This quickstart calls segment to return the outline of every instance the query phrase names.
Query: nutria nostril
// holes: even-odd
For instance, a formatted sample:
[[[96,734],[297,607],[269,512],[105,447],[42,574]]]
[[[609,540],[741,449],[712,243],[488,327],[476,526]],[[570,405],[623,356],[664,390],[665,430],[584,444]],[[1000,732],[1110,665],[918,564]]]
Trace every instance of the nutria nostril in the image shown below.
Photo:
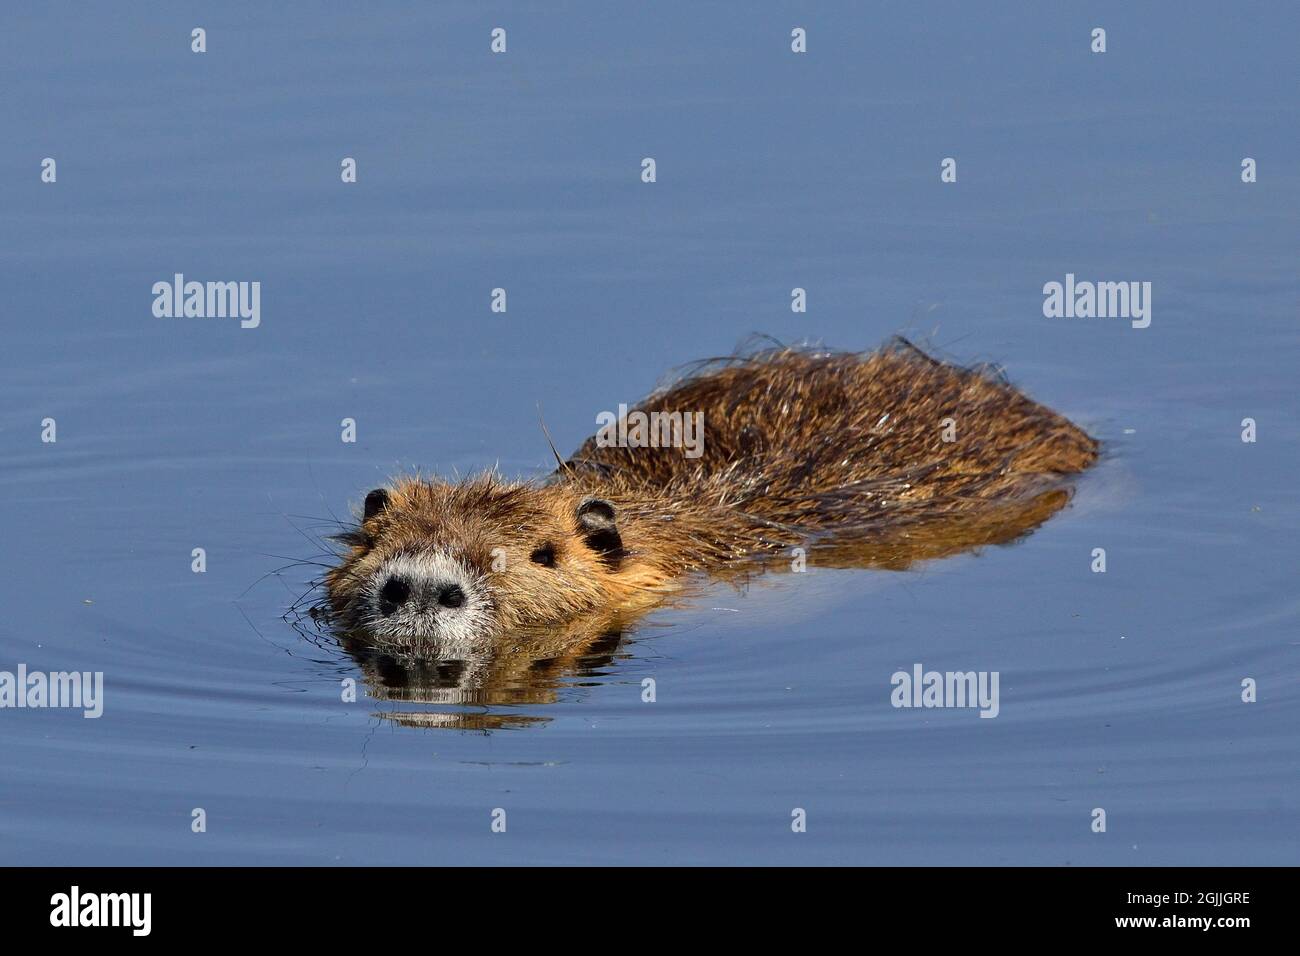
[[[446,585],[438,593],[438,603],[444,607],[451,608],[457,608],[462,606],[465,602],[465,595],[462,589],[456,585]]]
[[[384,584],[380,592],[381,607],[385,607],[395,609],[405,603],[410,596],[411,590],[410,585],[404,579],[396,577],[390,577]]]

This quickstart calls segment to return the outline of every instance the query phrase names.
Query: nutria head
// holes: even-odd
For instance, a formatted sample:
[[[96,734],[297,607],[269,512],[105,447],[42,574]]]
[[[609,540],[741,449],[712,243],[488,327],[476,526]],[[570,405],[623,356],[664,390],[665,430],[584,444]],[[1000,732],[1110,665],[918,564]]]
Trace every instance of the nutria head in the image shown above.
[[[361,629],[379,640],[464,645],[516,628],[557,623],[610,604],[618,595],[625,556],[616,505],[568,486],[507,483],[489,474],[457,483],[405,479],[368,493],[358,527],[340,537],[350,548],[340,564],[325,576],[330,605],[346,626]]]

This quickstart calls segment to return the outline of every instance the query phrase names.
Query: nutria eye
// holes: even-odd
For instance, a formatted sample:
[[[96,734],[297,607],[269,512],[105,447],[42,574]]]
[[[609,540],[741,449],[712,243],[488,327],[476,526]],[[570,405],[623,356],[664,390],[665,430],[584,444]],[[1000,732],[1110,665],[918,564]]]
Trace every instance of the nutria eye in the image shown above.
[[[530,556],[530,560],[535,563],[547,567],[553,567],[555,562],[555,554],[554,547],[550,544],[546,544],[539,547],[532,552]]]

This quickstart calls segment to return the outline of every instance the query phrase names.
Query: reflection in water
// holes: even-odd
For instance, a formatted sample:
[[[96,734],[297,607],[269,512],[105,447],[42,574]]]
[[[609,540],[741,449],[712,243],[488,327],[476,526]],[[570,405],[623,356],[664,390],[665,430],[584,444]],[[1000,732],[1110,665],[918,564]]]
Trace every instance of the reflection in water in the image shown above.
[[[431,644],[381,645],[357,631],[338,635],[340,644],[360,667],[368,691],[373,698],[398,704],[455,705],[457,710],[410,710],[402,706],[376,715],[406,726],[471,730],[518,728],[545,722],[550,718],[499,709],[555,703],[562,688],[582,679],[600,681],[617,658],[624,633],[624,621],[607,618],[596,621],[574,622],[564,628],[497,636],[476,649],[445,650]]]
[[[496,635],[473,647],[442,647],[418,641],[382,644],[363,632],[338,632],[334,636],[359,667],[370,697],[398,705],[375,715],[405,726],[480,731],[523,728],[550,720],[547,716],[517,712],[512,708],[554,704],[564,689],[604,680],[619,659],[629,657],[623,642],[647,610],[613,612],[595,619],[579,619],[563,627]],[[829,534],[809,542],[805,549],[808,568],[903,570],[919,562],[971,551],[987,545],[1008,544],[1028,534],[1069,502],[1071,490],[1058,487],[1026,500],[1012,501],[976,514],[922,524],[903,525],[846,535]],[[793,570],[789,555],[737,563],[712,576],[742,587],[763,572]],[[691,595],[690,585],[664,597],[678,601]]]

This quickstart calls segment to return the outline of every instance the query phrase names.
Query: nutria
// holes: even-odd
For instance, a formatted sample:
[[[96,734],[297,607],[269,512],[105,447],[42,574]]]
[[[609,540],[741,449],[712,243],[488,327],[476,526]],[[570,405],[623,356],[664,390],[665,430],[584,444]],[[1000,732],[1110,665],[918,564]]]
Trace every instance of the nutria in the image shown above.
[[[695,447],[645,447],[647,433],[633,429],[627,448],[608,444],[614,429],[603,429],[541,482],[512,482],[489,473],[456,483],[404,478],[367,494],[360,523],[340,536],[349,551],[325,577],[329,606],[341,623],[382,640],[462,644],[531,626],[559,624],[586,615],[645,608],[663,600],[691,572],[723,573],[799,545],[812,559],[856,566],[904,567],[912,561],[1015,538],[1064,505],[1063,479],[1095,462],[1099,444],[1070,421],[1025,397],[989,366],[966,368],[938,361],[901,338],[870,355],[784,347],[699,364],[675,384],[648,397],[625,417],[660,412],[660,424],[674,421],[660,436],[682,438],[681,415],[703,414],[703,442]]]

